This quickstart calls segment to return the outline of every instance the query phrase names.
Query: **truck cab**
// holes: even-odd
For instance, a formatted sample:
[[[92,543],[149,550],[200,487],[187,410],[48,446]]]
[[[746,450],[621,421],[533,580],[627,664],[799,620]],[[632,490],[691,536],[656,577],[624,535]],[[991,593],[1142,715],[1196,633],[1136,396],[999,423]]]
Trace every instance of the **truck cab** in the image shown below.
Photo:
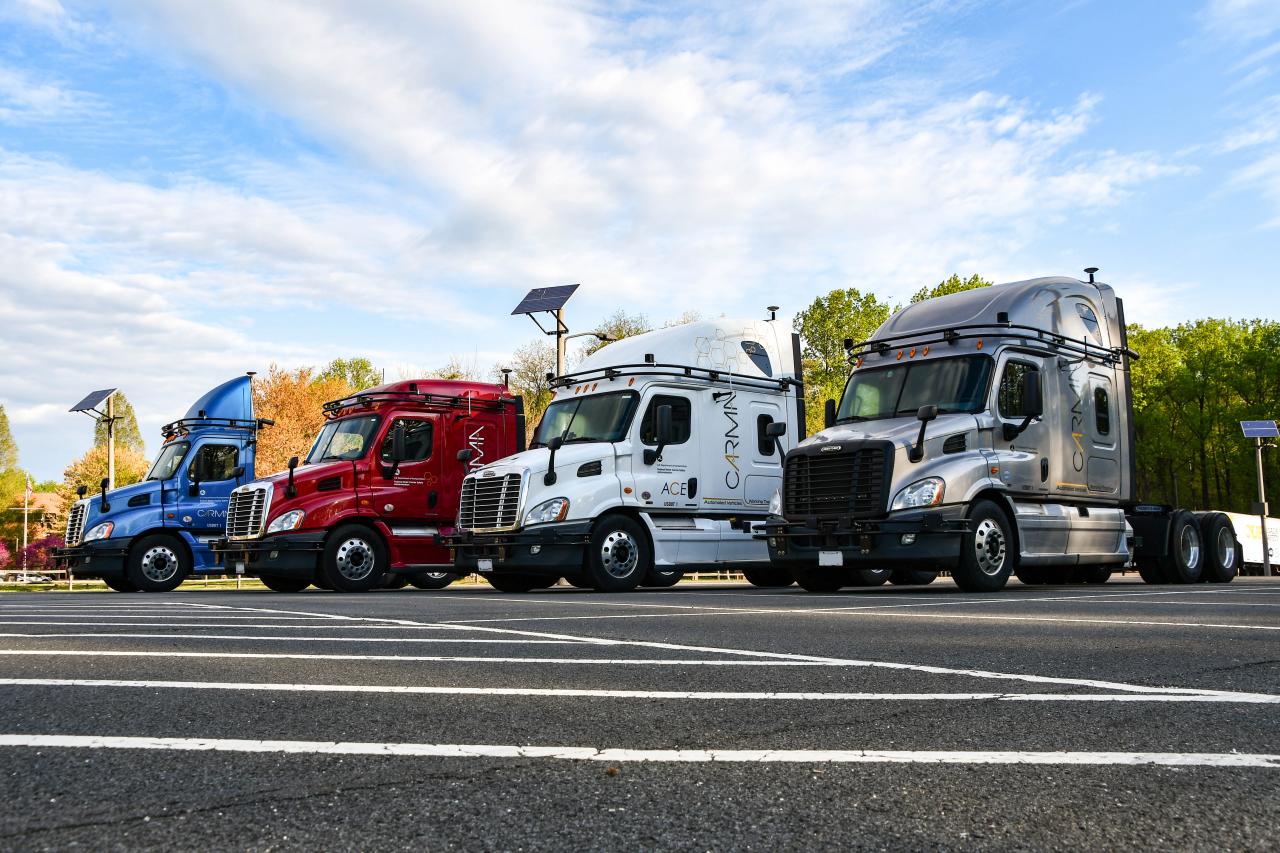
[[[752,526],[765,520],[769,501],[782,481],[782,455],[803,433],[803,395],[799,377],[798,340],[774,321],[720,319],[659,330],[610,344],[593,353],[573,373],[553,379],[554,398],[542,418],[529,450],[478,469],[463,480],[456,533],[448,538],[458,572],[478,572],[500,591],[521,591],[550,586],[563,575],[576,585],[609,591],[676,584],[687,569],[743,568],[760,584],[790,584],[790,577],[770,570],[764,545],[752,538]]]
[[[1140,504],[1134,497],[1134,432],[1128,364],[1137,354],[1128,349],[1122,304],[1110,286],[1092,280],[1060,277],[1039,278],[943,296],[908,306],[890,317],[867,343],[847,342],[851,373],[838,406],[829,400],[826,428],[800,444],[786,459],[786,474],[766,531],[771,556],[809,590],[829,591],[864,580],[868,571],[949,572],[962,590],[998,591],[1013,573],[1025,583],[1102,582],[1134,558],[1148,581],[1185,581],[1234,574],[1235,542],[1224,516]],[[1204,541],[1228,543],[1217,549],[1201,548]]]
[[[55,553],[55,560],[77,576],[102,578],[110,588],[120,591],[165,591],[175,588],[192,573],[221,573],[208,542],[222,535],[230,492],[253,477],[256,430],[267,423],[253,419],[251,377],[243,376],[219,385],[194,402],[183,418],[162,427],[164,442],[144,481],[107,492],[105,479],[100,495],[79,498],[69,509],[64,547]]]
[[[232,493],[223,536],[213,546],[219,558],[234,572],[256,575],[272,590],[299,591],[310,585],[350,592],[410,583],[423,588],[439,588],[456,578],[449,554],[434,538],[452,529],[464,474],[524,447],[523,402],[501,385],[427,379],[387,384],[324,405],[326,422],[305,460],[291,459],[288,470],[241,486]]]

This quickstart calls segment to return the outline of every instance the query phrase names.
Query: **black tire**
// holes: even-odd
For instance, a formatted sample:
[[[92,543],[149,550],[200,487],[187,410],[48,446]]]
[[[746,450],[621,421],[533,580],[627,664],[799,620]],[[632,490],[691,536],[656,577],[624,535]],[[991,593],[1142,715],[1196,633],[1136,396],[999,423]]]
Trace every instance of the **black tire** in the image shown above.
[[[270,590],[283,593],[296,593],[304,590],[311,584],[308,579],[267,575],[260,575],[259,580]]]
[[[403,574],[387,573],[384,577],[381,588],[389,590],[397,590],[402,589],[409,584],[409,577]]]
[[[1156,558],[1143,558],[1135,561],[1140,576],[1145,583],[1150,584],[1163,584],[1167,583],[1161,563]]]
[[[432,572],[417,574],[409,577],[408,582],[416,588],[424,590],[436,590],[445,588],[461,577],[457,574],[448,572]]]
[[[164,534],[156,534],[143,537],[133,545],[126,561],[125,579],[138,590],[146,592],[168,592],[178,587],[191,572],[191,558],[184,543],[175,537]]]
[[[925,585],[930,584],[937,579],[938,575],[937,571],[931,571],[916,569],[895,569],[890,573],[889,582],[894,585]]]
[[[1018,566],[1015,570],[1014,574],[1021,583],[1025,585],[1043,585],[1049,583],[1049,576],[1045,567],[1041,566]]]
[[[369,528],[354,524],[339,526],[327,539],[318,576],[336,592],[362,592],[377,588],[382,585],[388,565],[387,550],[380,537]]]
[[[746,580],[754,586],[761,588],[783,588],[791,586],[795,582],[791,572],[784,567],[769,565],[743,567],[741,570]]]
[[[859,587],[874,587],[884,585],[889,579],[893,570],[885,568],[886,569],[855,569],[849,571],[849,585]]]
[[[119,592],[135,592],[140,591],[124,575],[104,577],[102,579],[109,589]]]
[[[807,591],[824,593],[837,592],[848,583],[847,571],[840,569],[802,568],[796,567],[791,569],[791,573],[796,583]]]
[[[1205,550],[1198,520],[1191,512],[1184,510],[1176,510],[1172,516],[1169,531],[1168,553],[1160,560],[1162,572],[1167,581],[1177,584],[1191,584],[1199,581],[1205,565]]]
[[[970,531],[963,535],[960,558],[952,574],[952,578],[960,589],[967,592],[994,592],[1003,589],[1017,565],[1018,553],[1012,525],[1007,515],[998,505],[988,500],[980,500],[974,503],[969,515]]]
[[[1082,581],[1087,584],[1104,584],[1109,580],[1112,574],[1112,567],[1103,565],[1080,566],[1078,574]]]
[[[565,576],[565,579],[572,587],[580,589],[595,589],[583,574],[570,574]]]
[[[1080,582],[1077,567],[1073,566],[1049,566],[1044,568],[1045,576],[1045,583],[1051,585],[1065,585]]]
[[[549,584],[547,576],[520,573],[483,574],[486,581],[497,590],[504,593],[525,593],[535,589],[543,589],[547,588],[555,583],[556,578],[552,577]]]
[[[641,586],[648,587],[665,588],[674,586],[683,578],[684,572],[679,569],[660,569],[656,566],[647,571]]]
[[[1230,519],[1222,513],[1209,513],[1200,518],[1200,524],[1205,560],[1201,577],[1204,581],[1214,583],[1229,583],[1236,575],[1240,567],[1239,555],[1240,547]]]
[[[653,551],[646,532],[639,523],[624,515],[607,515],[597,523],[591,537],[585,570],[586,578],[595,590],[606,592],[623,592],[635,589],[653,568]]]

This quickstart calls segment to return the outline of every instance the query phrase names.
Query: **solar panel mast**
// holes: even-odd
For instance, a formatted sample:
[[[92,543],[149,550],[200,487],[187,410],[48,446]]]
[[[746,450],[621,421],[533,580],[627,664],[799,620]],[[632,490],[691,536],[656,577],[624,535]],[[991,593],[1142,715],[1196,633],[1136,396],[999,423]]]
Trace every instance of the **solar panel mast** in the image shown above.
[[[565,367],[566,341],[570,337],[568,328],[564,320],[564,306],[580,284],[567,285],[532,289],[512,312],[512,315],[525,314],[546,334],[556,336],[556,376],[563,375]],[[544,312],[550,314],[556,325],[550,330],[544,328],[535,315]]]
[[[115,450],[114,441],[115,431],[114,424],[119,418],[115,415],[114,398],[117,388],[93,391],[68,411],[82,412],[91,417],[98,423],[105,423],[107,436],[108,470],[108,491],[115,489]],[[95,407],[105,402],[104,409],[100,411]]]
[[[1280,437],[1280,428],[1275,421],[1242,421],[1241,425],[1244,436],[1255,440],[1258,487],[1259,494],[1257,503],[1253,508],[1260,515],[1264,576],[1272,576],[1267,528],[1268,506],[1266,500],[1263,473],[1263,460],[1262,451],[1265,444],[1264,439]]]

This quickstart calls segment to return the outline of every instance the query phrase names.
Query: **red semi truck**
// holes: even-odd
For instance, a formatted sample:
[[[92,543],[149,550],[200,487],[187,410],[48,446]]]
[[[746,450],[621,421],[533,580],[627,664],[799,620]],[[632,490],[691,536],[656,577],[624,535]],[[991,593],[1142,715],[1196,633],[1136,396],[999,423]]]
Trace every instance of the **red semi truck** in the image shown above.
[[[448,550],[435,542],[435,535],[453,531],[463,477],[480,466],[525,449],[525,418],[522,399],[501,385],[443,380],[419,380],[386,384],[324,405],[327,422],[301,466],[293,457],[287,471],[233,489],[229,502],[225,537],[210,544],[229,570],[257,576],[271,589],[283,592],[300,591],[310,585],[347,592],[413,584],[421,588],[441,588],[457,578]]]

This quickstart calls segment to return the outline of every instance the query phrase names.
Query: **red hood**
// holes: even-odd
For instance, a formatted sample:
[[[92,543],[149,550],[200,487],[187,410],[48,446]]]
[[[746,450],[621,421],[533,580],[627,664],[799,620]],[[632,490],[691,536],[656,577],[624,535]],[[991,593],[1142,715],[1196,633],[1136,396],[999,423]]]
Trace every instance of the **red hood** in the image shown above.
[[[295,483],[307,482],[351,471],[351,461],[330,461],[322,463],[300,465],[294,470]],[[274,485],[285,485],[288,480],[289,472],[285,470],[259,479]]]

